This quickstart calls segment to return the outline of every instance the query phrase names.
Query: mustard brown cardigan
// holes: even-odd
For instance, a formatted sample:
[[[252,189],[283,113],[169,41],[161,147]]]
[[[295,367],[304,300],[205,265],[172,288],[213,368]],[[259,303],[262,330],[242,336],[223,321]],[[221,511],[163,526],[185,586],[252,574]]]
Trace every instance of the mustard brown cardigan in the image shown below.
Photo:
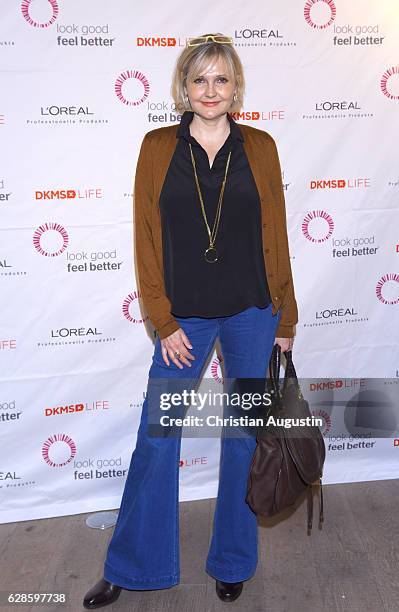
[[[177,143],[176,139],[177,125],[171,125],[151,130],[145,134],[140,149],[134,182],[134,229],[135,257],[138,274],[139,291],[146,311],[160,338],[166,338],[181,326],[171,313],[171,304],[165,293],[163,266],[162,235],[159,199],[164,180]],[[259,192],[261,207],[263,252],[267,279],[272,300],[272,311],[274,315],[281,306],[282,313],[275,337],[294,337],[294,325],[299,321],[290,262],[286,220],[285,202],[279,158],[275,142],[271,135],[264,131],[245,124],[238,124],[244,138],[243,145]]]

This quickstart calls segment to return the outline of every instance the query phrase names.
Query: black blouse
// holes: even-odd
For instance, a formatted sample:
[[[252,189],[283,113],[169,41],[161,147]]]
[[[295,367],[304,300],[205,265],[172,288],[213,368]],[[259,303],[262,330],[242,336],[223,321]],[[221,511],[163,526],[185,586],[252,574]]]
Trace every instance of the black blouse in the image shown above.
[[[161,192],[159,201],[161,218],[165,290],[171,304],[171,314],[178,316],[220,317],[236,314],[251,306],[266,307],[271,301],[266,275],[262,244],[260,200],[255,181],[242,143],[244,139],[238,125],[229,114],[230,134],[216,155],[211,169],[207,153],[190,133],[189,124],[195,114],[191,111],[184,111],[177,132],[177,144]],[[209,245],[209,239],[196,186],[189,144],[191,142],[200,186],[209,227],[212,231],[220,191],[224,176],[228,153],[232,150],[215,244],[219,260],[212,264],[205,261],[204,254]]]

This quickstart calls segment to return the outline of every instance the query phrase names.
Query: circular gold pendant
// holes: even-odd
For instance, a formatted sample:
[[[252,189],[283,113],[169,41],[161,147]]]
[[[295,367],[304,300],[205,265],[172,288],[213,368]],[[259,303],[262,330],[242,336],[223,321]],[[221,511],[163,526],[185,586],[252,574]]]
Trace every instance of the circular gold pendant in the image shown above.
[[[209,247],[205,252],[205,260],[209,263],[214,263],[216,262],[218,258],[218,254],[216,248],[214,247]]]

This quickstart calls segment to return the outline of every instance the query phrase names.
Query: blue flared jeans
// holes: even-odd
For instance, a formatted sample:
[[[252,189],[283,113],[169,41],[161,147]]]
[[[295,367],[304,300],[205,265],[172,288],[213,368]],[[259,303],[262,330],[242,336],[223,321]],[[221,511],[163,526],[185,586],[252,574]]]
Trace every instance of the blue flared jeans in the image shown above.
[[[127,589],[159,589],[172,587],[180,582],[179,525],[179,468],[181,437],[151,437],[148,433],[148,392],[143,404],[136,445],[132,455],[116,525],[108,547],[104,568],[104,579]],[[157,337],[148,379],[180,378],[200,381],[202,370],[218,336],[224,361],[224,378],[248,377],[253,378],[265,377],[282,309],[273,316],[271,303],[267,308],[250,307],[234,315],[215,318],[191,317],[175,317],[186,334],[193,348],[189,351],[195,356],[191,368],[183,364],[183,369],[178,368],[169,358],[169,366],[163,361],[160,338]],[[213,531],[204,571],[213,577],[226,582],[246,581],[255,574],[258,558],[258,528],[256,515],[245,501],[249,471],[256,444],[255,436],[239,437],[221,436],[221,448],[218,492],[213,522]]]

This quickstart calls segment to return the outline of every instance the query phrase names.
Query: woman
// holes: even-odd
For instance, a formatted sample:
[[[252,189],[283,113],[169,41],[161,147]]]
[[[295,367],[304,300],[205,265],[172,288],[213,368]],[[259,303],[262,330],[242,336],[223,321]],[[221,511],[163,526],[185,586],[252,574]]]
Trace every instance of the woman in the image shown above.
[[[229,37],[218,34],[191,39],[178,58],[173,78],[172,95],[182,115],[180,124],[152,130],[145,135],[141,147],[135,176],[135,237],[138,277],[143,304],[158,333],[148,383],[161,379],[198,381],[216,339],[220,339],[226,378],[244,377],[265,378],[273,344],[278,343],[283,351],[291,349],[298,316],[289,256],[284,198],[279,158],[274,140],[267,132],[235,122],[231,114],[240,110],[243,104],[244,80],[242,65]],[[84,607],[93,609],[115,601],[123,589],[163,589],[178,584],[180,576],[179,551],[178,461],[180,456],[180,437],[148,437],[148,387],[137,438],[114,532],[108,548],[103,577],[85,596]],[[245,501],[249,468],[256,443],[255,437],[222,437],[219,485],[211,541],[205,569],[216,581],[216,592],[223,601],[233,601],[240,595],[244,582],[255,573],[257,562],[257,518]]]

